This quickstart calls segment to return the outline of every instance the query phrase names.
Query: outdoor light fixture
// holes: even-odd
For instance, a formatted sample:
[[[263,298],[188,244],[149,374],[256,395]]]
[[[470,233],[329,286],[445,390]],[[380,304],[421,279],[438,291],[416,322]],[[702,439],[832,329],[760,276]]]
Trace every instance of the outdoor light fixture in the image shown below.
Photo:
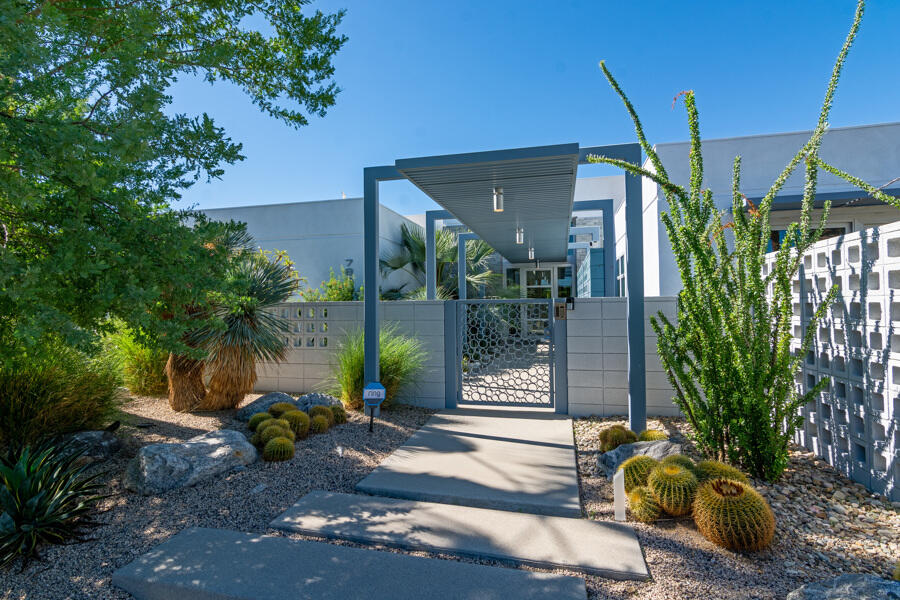
[[[528,252],[528,256],[529,260],[534,260],[535,256],[534,248],[533,247],[529,247]]]
[[[504,211],[504,196],[502,187],[493,187],[493,211],[499,213]]]
[[[522,228],[516,228],[516,244],[520,244],[518,245],[524,244],[524,229]]]

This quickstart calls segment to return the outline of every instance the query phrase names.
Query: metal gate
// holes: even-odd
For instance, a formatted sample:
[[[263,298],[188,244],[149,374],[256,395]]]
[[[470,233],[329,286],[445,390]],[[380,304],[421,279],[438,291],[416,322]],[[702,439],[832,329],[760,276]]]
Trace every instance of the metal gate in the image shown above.
[[[457,375],[459,404],[481,404],[554,407],[554,356],[556,351],[553,332],[554,322],[553,299],[511,299],[479,300],[458,300]]]

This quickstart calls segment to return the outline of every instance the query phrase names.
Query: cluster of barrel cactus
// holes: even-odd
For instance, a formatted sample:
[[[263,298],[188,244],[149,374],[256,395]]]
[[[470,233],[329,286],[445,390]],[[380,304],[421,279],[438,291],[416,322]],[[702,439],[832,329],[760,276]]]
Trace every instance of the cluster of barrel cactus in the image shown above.
[[[637,434],[620,424],[616,424],[602,430],[599,435],[600,448],[602,452],[607,452],[613,450],[623,444],[633,443],[637,441]]]
[[[624,472],[627,495],[632,518],[645,523],[653,522],[664,512],[672,516],[692,515],[700,533],[715,544],[734,550],[757,551],[767,547],[774,537],[775,523],[774,514],[766,501],[750,484],[749,478],[734,467],[718,461],[706,460],[695,463],[685,455],[671,455],[658,462],[653,458],[639,455],[626,460],[619,468]]]
[[[324,433],[333,425],[347,423],[347,414],[342,405],[311,407],[308,414],[289,402],[279,402],[269,407],[268,411],[253,414],[248,423],[249,430],[254,431],[251,442],[262,449],[262,455],[265,461],[281,461],[288,460],[294,456],[294,442],[298,439],[304,439],[311,433]]]

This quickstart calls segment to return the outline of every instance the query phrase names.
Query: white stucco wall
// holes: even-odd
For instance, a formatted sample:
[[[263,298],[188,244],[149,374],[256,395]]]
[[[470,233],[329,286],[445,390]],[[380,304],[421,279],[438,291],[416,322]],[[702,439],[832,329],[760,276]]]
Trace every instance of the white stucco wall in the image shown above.
[[[298,271],[311,287],[317,287],[329,277],[329,268],[339,273],[341,265],[353,269],[358,288],[363,282],[363,198],[348,198],[321,201],[274,204],[202,210],[209,218],[222,221],[233,220],[247,223],[248,230],[260,247],[267,250],[285,250],[295,263]],[[401,224],[413,222],[382,205],[380,211],[381,252],[386,253],[399,247]],[[384,289],[406,280],[405,274],[396,273],[381,283]]]
[[[718,206],[723,209],[730,208],[732,167],[735,156],[742,156],[741,190],[750,198],[763,196],[785,166],[808,139],[811,131],[707,140],[703,142],[705,185],[712,190]],[[830,129],[824,138],[820,155],[826,161],[876,186],[881,186],[900,175],[900,123]],[[674,295],[681,289],[681,283],[665,231],[658,222],[658,214],[669,207],[655,184],[646,181],[644,190],[645,204],[656,204],[656,226],[650,218],[645,218],[645,285],[647,295]],[[687,186],[690,174],[688,155],[689,142],[658,144],[656,149],[672,181]],[[853,221],[858,229],[897,220],[889,215],[892,209],[884,207],[853,206],[834,210],[831,221]],[[818,193],[841,192],[855,189],[851,185],[828,173],[820,172]],[[779,195],[802,194],[804,179],[802,164],[788,180]],[[779,219],[789,222],[796,220],[796,211],[786,211],[774,216],[773,225]],[[652,251],[654,242],[658,251]],[[652,236],[656,242],[648,241]]]

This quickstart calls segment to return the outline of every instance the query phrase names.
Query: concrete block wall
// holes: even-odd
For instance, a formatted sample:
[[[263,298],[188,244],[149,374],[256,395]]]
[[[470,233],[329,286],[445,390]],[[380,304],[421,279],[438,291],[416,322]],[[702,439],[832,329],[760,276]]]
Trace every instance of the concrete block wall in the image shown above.
[[[576,416],[596,415],[601,416],[628,415],[627,337],[626,298],[605,297],[601,298],[576,298],[574,310],[567,311],[568,398],[569,414]],[[656,338],[649,323],[649,316],[661,311],[674,320],[675,312],[675,297],[654,297],[646,299],[645,310],[646,319],[645,328],[646,352],[647,412],[648,416],[675,416],[681,413],[672,401],[672,391],[656,353]]]
[[[816,328],[814,344],[796,378],[798,388],[804,392],[825,376],[831,378],[830,384],[814,401],[800,409],[805,423],[796,438],[797,443],[813,451],[843,473],[873,491],[887,495],[891,500],[900,500],[900,398],[900,243],[900,222],[820,241],[804,255],[801,269],[793,283],[793,314],[794,348],[799,349],[799,338],[806,330],[813,312],[833,284],[839,287],[838,296]],[[770,253],[767,268],[771,270],[775,255]]]
[[[279,305],[275,310],[290,321],[290,331],[285,341],[289,347],[286,359],[279,363],[260,363],[257,367],[258,380],[255,388],[256,392],[277,391],[300,394],[323,390],[332,374],[336,352],[347,333],[363,328],[363,302],[294,302]],[[400,332],[414,336],[421,341],[428,355],[425,371],[418,385],[403,390],[399,400],[406,403],[435,408],[444,408],[444,303],[439,301],[382,302],[383,326],[392,325]]]

